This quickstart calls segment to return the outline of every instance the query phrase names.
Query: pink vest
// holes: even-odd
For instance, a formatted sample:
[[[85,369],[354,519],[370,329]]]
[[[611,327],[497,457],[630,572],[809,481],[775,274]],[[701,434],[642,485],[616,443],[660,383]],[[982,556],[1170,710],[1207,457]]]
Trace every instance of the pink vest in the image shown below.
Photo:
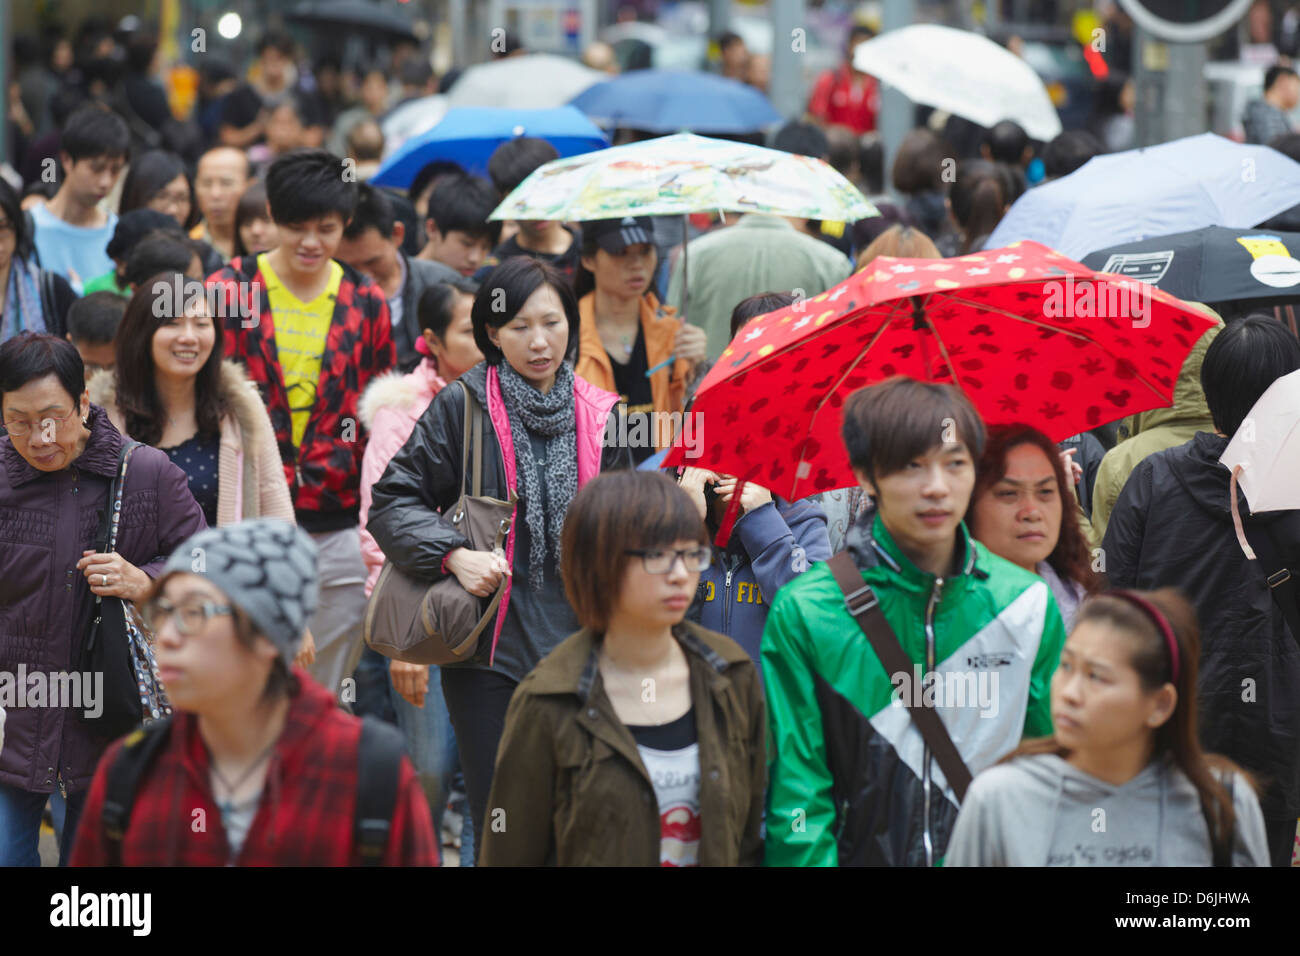
[[[618,401],[618,395],[599,388],[574,375],[576,445],[579,488],[599,473],[606,425],[610,411]],[[486,384],[489,418],[496,434],[503,458],[508,495],[516,492],[516,466],[511,428],[500,386],[497,366],[488,366]],[[507,577],[494,631],[489,665],[494,661],[496,648],[506,615],[513,578]],[[515,509],[505,548],[507,561],[513,566],[515,537],[514,518],[518,515]]]

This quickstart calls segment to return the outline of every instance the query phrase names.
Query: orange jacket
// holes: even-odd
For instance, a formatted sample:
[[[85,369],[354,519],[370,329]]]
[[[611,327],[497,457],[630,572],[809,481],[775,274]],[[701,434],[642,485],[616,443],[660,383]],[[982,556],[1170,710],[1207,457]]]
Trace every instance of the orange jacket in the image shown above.
[[[616,392],[612,362],[600,337],[594,314],[595,292],[590,292],[579,301],[580,327],[579,355],[575,368],[576,374],[591,384],[607,391]],[[645,339],[648,367],[653,368],[672,356],[675,336],[682,323],[672,307],[661,305],[651,292],[642,297],[640,320]],[[665,366],[650,376],[653,410],[662,413],[681,412],[684,406],[687,376],[691,367],[688,361],[677,359],[671,367]],[[667,448],[673,439],[671,421],[666,418],[658,418],[655,444],[657,449]]]

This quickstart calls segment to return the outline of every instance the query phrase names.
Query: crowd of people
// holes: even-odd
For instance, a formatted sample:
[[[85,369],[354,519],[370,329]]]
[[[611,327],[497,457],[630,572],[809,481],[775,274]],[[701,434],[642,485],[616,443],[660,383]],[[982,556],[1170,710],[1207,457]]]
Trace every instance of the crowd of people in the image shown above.
[[[883,256],[938,259],[978,251],[1017,197],[1106,150],[1094,135],[1073,129],[1042,145],[1009,120],[986,130],[936,112],[906,136],[885,179],[873,129],[876,87],[846,65],[869,30],[850,32],[845,66],[816,83],[806,115],[776,131],[772,146],[829,161],[877,201],[881,216],[840,224],[765,214],[697,218],[686,251],[655,217],[501,223],[488,217],[556,148],[526,135],[502,143],[479,178],[446,160],[428,164],[405,191],[364,182],[386,110],[434,89],[420,56],[358,74],[353,104],[319,64],[309,88],[293,41],[269,31],[247,82],[214,74],[190,129],[159,112],[148,83],[117,84],[96,66],[110,35],[47,91],[16,184],[0,179],[0,865],[36,865],[46,813],[71,865],[436,865],[452,852],[461,865],[1290,865],[1300,814],[1300,639],[1237,544],[1220,455],[1261,394],[1300,365],[1300,340],[1272,315],[1218,315],[1179,370],[1172,405],[1057,442],[1027,424],[988,426],[959,387],[895,377],[859,388],[844,402],[841,438],[857,484],[792,501],[703,461],[664,468],[703,377],[750,321],[835,286]],[[5,695],[4,675],[68,672],[115,600],[156,706],[139,731],[117,740],[79,707]],[[439,665],[380,654],[362,635],[393,580],[451,584],[489,610],[468,653]],[[894,663],[931,693],[973,674],[978,697],[926,725]],[[146,76],[157,45],[142,35],[127,43],[131,75]],[[497,547],[485,547],[472,517],[490,505]],[[723,72],[747,69],[734,40],[723,38]]]

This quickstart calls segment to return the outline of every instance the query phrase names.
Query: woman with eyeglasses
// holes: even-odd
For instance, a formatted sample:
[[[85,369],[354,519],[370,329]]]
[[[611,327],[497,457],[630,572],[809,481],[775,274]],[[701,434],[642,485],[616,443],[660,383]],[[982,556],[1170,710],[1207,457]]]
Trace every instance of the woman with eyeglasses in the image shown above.
[[[561,560],[565,589],[583,627],[548,655],[519,686],[510,703],[491,794],[481,862],[485,865],[707,866],[759,865],[764,850],[760,835],[766,780],[764,701],[757,668],[744,649],[730,639],[684,620],[700,575],[711,560],[707,530],[691,497],[660,472],[622,472],[599,476],[577,494],[566,517]]]
[[[362,728],[362,721],[339,710],[331,693],[292,664],[319,596],[316,546],[305,532],[283,519],[257,519],[197,533],[169,558],[145,603],[145,616],[154,633],[157,664],[176,713],[109,748],[94,777],[72,859],[73,866],[358,866],[369,851],[372,861],[388,866],[437,866],[437,846],[426,800],[394,728]],[[134,798],[115,812],[110,782],[134,750],[138,754]],[[374,817],[358,814],[368,789],[392,787]],[[368,847],[358,822],[381,819],[388,825]]]
[[[7,433],[0,444],[0,673],[65,674],[81,652],[96,595],[140,603],[168,554],[205,524],[201,508],[189,491],[185,474],[161,451],[147,446],[135,448],[129,461],[115,552],[100,553],[95,542],[125,439],[110,422],[103,408],[91,404],[85,387],[83,362],[75,346],[65,338],[27,332],[0,345],[0,408]],[[61,858],[65,860],[95,764],[109,742],[98,734],[85,706],[50,707],[7,706],[4,747],[0,752],[0,865],[39,866],[38,839],[43,807],[54,790],[66,797],[67,811],[60,840]]]
[[[40,268],[35,261],[31,233],[17,194],[7,181],[0,177],[0,343],[24,331],[45,332],[63,337],[67,332],[67,312],[78,295],[61,275]]]

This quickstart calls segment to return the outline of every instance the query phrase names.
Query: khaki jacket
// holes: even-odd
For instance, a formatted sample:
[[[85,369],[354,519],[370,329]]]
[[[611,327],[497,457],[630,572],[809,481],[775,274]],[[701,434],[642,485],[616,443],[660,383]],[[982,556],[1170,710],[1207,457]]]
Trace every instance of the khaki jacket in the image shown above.
[[[660,818],[654,789],[631,733],[615,714],[597,667],[598,638],[590,629],[571,635],[538,665],[518,687],[509,705],[484,826],[481,865],[660,865]],[[728,638],[685,621],[676,632],[687,659],[699,741],[701,829],[699,861],[702,866],[759,865],[764,850],[760,835],[766,780],[764,700],[756,668],[743,649]]]

